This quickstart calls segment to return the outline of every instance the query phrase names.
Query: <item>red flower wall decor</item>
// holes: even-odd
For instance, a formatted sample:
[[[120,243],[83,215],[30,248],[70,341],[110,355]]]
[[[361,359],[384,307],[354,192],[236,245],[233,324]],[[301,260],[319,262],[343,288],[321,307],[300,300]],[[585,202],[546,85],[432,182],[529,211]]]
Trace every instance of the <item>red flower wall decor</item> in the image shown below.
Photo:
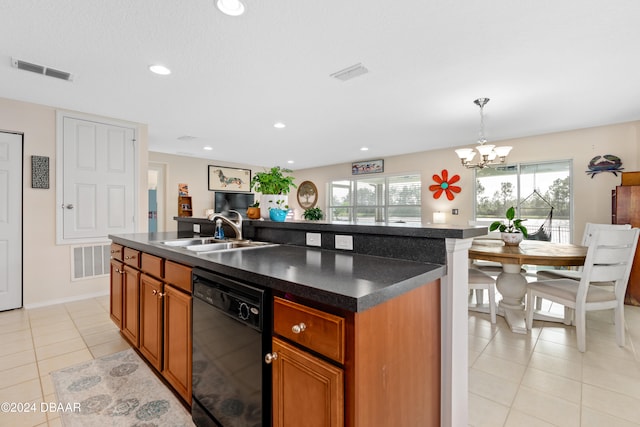
[[[456,174],[451,177],[451,179],[448,178],[448,172],[445,168],[441,173],[442,177],[441,177],[436,174],[433,175],[433,180],[438,184],[429,186],[429,191],[434,191],[433,197],[436,199],[440,197],[444,191],[446,195],[448,200],[454,200],[454,193],[458,193],[461,191],[461,187],[452,185],[460,180],[460,176]]]

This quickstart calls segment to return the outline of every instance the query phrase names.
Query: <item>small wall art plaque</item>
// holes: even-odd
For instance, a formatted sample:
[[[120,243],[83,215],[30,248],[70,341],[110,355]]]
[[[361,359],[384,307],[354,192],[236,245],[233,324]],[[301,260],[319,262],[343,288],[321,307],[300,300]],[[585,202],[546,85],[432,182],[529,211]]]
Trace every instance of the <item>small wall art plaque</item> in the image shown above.
[[[45,156],[31,156],[32,176],[31,184],[32,188],[49,189],[49,157]]]

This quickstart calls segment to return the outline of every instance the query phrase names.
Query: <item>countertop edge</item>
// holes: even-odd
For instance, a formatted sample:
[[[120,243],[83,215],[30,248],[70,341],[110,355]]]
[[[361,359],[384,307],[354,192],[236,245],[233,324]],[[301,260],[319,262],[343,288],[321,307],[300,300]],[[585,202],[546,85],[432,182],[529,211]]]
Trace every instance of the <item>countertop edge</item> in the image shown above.
[[[165,248],[151,242],[165,238],[167,233],[136,233],[124,235],[109,235],[111,242],[193,267],[198,267],[240,280],[252,283],[282,292],[287,292],[316,301],[320,303],[353,312],[361,312],[426,284],[442,278],[446,273],[445,266],[437,264],[419,263],[411,261],[398,261],[424,265],[424,272],[389,285],[360,297],[354,297],[307,285],[225,265],[212,260]],[[270,247],[246,249],[253,251],[268,251]],[[366,255],[356,255],[374,259],[379,257]],[[301,251],[308,248],[300,247]],[[331,251],[316,249],[320,251]]]

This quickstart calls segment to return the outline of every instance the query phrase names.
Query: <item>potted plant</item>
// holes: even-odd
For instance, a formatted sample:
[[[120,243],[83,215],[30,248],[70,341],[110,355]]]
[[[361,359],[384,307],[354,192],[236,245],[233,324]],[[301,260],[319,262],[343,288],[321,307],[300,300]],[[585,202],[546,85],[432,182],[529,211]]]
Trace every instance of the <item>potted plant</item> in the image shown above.
[[[272,221],[283,222],[285,221],[289,208],[287,204],[283,204],[287,202],[284,200],[275,200],[277,201],[270,200],[270,202],[274,203],[276,207],[269,207],[269,217]]]
[[[512,205],[506,212],[505,217],[507,221],[506,225],[503,221],[496,221],[491,224],[489,228],[490,231],[500,230],[501,234],[501,238],[507,246],[518,246],[521,241],[528,236],[527,228],[522,223],[526,219],[515,218],[515,209]]]
[[[303,216],[306,220],[321,220],[323,217],[323,213],[321,209],[317,207],[313,207],[315,208],[309,208],[304,211]]]
[[[262,217],[266,219],[270,219],[270,209],[276,207],[275,203],[281,199],[285,204],[288,199],[287,195],[292,187],[298,187],[293,183],[294,177],[289,175],[292,170],[276,166],[267,171],[255,173],[251,180],[251,190],[261,193],[260,204]]]
[[[247,208],[247,217],[250,219],[259,219],[260,217],[260,210],[259,205],[260,205],[259,201],[257,201]]]

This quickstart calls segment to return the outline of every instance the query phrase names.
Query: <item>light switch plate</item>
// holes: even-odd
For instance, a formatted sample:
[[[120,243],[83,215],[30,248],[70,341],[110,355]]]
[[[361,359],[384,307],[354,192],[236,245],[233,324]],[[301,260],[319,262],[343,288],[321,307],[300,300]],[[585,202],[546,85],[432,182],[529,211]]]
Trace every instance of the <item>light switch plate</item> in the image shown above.
[[[335,238],[335,248],[338,249],[349,250],[353,250],[353,237],[350,235],[336,235]]]
[[[320,247],[321,245],[321,233],[306,233],[306,245],[311,246],[315,246]]]

